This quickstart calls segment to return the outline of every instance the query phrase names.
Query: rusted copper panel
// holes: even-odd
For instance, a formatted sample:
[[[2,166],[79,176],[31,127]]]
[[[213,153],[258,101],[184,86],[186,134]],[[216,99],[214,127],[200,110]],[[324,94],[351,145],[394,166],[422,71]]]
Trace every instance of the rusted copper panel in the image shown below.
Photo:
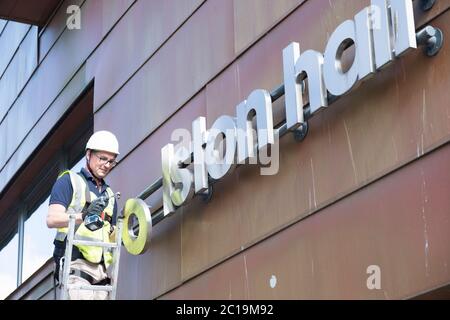
[[[10,20],[16,21],[24,23],[37,25],[42,26],[47,22],[51,15],[58,6],[62,0],[44,0],[38,1],[16,0],[3,0],[0,5],[0,18]]]
[[[160,299],[179,300],[206,299],[210,300],[219,299],[229,299],[238,300],[248,298],[248,281],[246,281],[246,276],[244,267],[245,265],[244,255],[239,255],[202,274],[199,278],[192,281],[189,281],[181,286],[160,297]],[[220,277],[216,276],[220,273]]]
[[[168,294],[163,298],[187,299],[207,299],[212,296],[223,299],[228,299],[228,289],[221,284],[241,279],[244,274],[243,282],[247,288],[240,288],[240,295],[252,299],[391,299],[406,298],[450,282],[450,272],[448,268],[450,261],[450,236],[448,232],[450,225],[450,199],[448,195],[450,188],[450,173],[447,169],[450,158],[450,145],[446,146],[396,171],[272,236],[191,280]],[[375,264],[381,269],[381,290],[368,290],[367,285],[367,267]],[[275,286],[269,284],[274,275],[276,279]],[[231,275],[228,271],[229,267],[235,269]],[[219,284],[213,284],[220,278]]]
[[[303,0],[284,0],[280,1],[262,0],[233,0],[234,12],[235,49],[235,54],[239,54],[273,26],[287,15],[294,9],[305,1]]]
[[[223,115],[235,116],[236,113],[235,108],[240,101],[239,86],[239,77],[237,63],[233,63],[206,86],[206,109],[207,107],[206,122],[207,128],[210,128],[211,126],[217,118]]]
[[[117,290],[117,299],[128,299],[132,300],[139,299],[136,288],[137,288],[141,279],[134,275],[137,275],[138,261],[139,257],[137,257],[128,253],[125,248],[121,248],[121,252],[119,270]]]
[[[182,270],[183,281],[197,274],[199,270],[203,270],[218,263],[227,255],[235,251],[245,243],[246,236],[242,234],[242,215],[241,204],[237,199],[240,191],[238,177],[234,174],[225,178],[214,186],[214,192],[213,199],[210,203],[205,203],[198,198],[196,198],[174,214],[182,214],[183,218],[182,223],[182,255],[183,259]],[[226,214],[223,208],[228,208]]]
[[[280,170],[276,176],[260,176],[259,167],[242,167],[236,171],[237,181],[235,188],[225,188],[219,195],[229,200],[215,206],[216,199],[201,209],[183,211],[183,251],[195,248],[197,252],[211,252],[209,256],[183,254],[183,275],[195,275],[206,267],[244,246],[248,245],[272,233],[284,225],[310,213],[406,162],[449,139],[450,127],[448,115],[449,85],[449,48],[447,43],[437,57],[427,58],[420,50],[409,53],[360,86],[357,90],[342,98],[310,121],[310,133],[303,143],[295,143],[290,135],[282,139],[280,149]],[[257,44],[246,53],[239,61],[240,92],[244,97],[246,88],[258,88],[261,82],[267,86],[275,82],[277,72],[266,57],[281,54],[283,38],[290,34],[297,34],[301,23],[314,12],[321,12],[316,8],[308,9],[308,2],[295,12],[263,40],[268,45]],[[234,227],[234,234],[238,234],[242,243],[236,247],[234,240],[216,231],[223,224],[232,224],[237,219],[240,223]],[[449,32],[449,14],[445,13],[433,21],[433,25],[441,28],[445,33]],[[208,228],[199,228],[205,216],[208,221]]]
[[[108,129],[112,131],[118,131],[127,123],[134,123],[132,132],[128,131],[126,136],[117,136],[122,142],[121,149],[124,155],[131,150],[146,136],[154,130],[193,96],[232,59],[233,54],[232,1],[209,0],[202,6],[195,13],[145,65],[104,107],[105,113],[102,108],[96,117],[96,128]],[[103,114],[115,114],[110,121],[104,120],[103,115]]]
[[[247,258],[248,269],[256,268],[250,287],[254,298],[273,296],[271,290],[266,281],[271,272],[277,272],[281,267],[286,275],[278,277],[280,285],[276,291],[276,298],[298,297],[337,298],[402,298],[449,281],[450,275],[446,266],[449,260],[448,235],[449,220],[448,209],[450,204],[447,195],[449,188],[449,176],[445,173],[450,154],[448,146],[443,152],[438,152],[374,184],[296,225],[293,229],[281,234],[268,243],[255,248],[255,255],[248,253]],[[382,290],[369,291],[366,285],[367,275],[366,270],[369,265],[379,265],[382,273]],[[282,265],[290,260],[291,269]],[[303,288],[296,292],[294,288]]]
[[[146,299],[150,299],[163,293],[166,288],[175,286],[181,284],[181,267],[183,263],[181,254],[182,238],[181,225],[182,215],[174,215],[159,223],[162,225],[152,234],[152,244],[154,249],[139,257],[137,272],[137,276],[139,283],[136,289],[138,297]],[[149,273],[149,266],[151,270]]]
[[[105,103],[155,52],[204,0],[174,1],[152,1],[139,1],[135,3],[88,60],[87,65],[87,70],[90,77],[96,77],[96,92],[94,106],[94,111]]]

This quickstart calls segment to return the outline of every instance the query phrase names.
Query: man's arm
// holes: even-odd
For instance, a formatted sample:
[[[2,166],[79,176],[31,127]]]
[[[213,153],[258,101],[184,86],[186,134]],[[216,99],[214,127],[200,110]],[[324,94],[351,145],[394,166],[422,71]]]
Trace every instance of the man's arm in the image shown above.
[[[52,189],[46,222],[49,228],[60,228],[68,226],[69,217],[66,211],[72,199],[73,189],[71,183],[69,174],[65,174],[57,179]],[[77,213],[76,220],[76,224],[82,224],[82,217],[81,213]]]
[[[66,213],[66,209],[63,205],[59,204],[51,204],[49,207],[46,221],[48,228],[58,228],[67,227],[68,225],[69,219],[69,215]],[[82,214],[77,212],[76,217],[76,224],[81,224],[83,220],[82,219]]]

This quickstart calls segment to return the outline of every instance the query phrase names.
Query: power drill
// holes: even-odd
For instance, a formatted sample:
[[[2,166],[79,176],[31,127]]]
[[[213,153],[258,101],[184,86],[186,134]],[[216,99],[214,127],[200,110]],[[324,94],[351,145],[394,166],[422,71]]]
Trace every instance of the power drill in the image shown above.
[[[87,214],[85,218],[84,219],[84,223],[85,227],[91,231],[95,231],[102,228],[104,224],[104,220],[103,220],[102,216],[101,216],[97,214]],[[105,206],[102,208],[104,209],[107,205],[109,201],[109,195],[107,194],[105,195],[100,197],[94,200],[95,201],[101,201],[105,203]],[[115,195],[116,199],[120,198],[120,192],[117,192]],[[87,209],[87,206],[85,206],[85,209]]]

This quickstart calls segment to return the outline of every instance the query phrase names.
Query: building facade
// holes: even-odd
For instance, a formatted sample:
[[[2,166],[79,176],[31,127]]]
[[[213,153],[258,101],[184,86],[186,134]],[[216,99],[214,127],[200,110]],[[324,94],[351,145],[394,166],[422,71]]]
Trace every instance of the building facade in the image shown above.
[[[210,201],[197,195],[153,226],[149,249],[141,255],[133,255],[122,247],[118,291],[119,299],[395,299],[448,297],[450,280],[450,160],[450,48],[446,37],[450,32],[450,0],[425,1],[413,0],[412,4],[415,32],[429,26],[441,29],[445,39],[437,55],[427,56],[424,43],[394,59],[339,98],[328,95],[329,105],[308,118],[308,134],[299,142],[290,131],[279,138],[277,174],[261,175],[261,165],[241,165],[215,183]],[[273,94],[284,83],[283,50],[296,41],[302,52],[311,49],[323,54],[336,29],[372,3],[368,0],[95,0],[47,1],[35,6],[7,0],[0,7],[0,65],[0,277],[9,283],[3,299],[53,299],[52,240],[54,233],[44,225],[50,189],[61,169],[82,167],[84,146],[91,132],[104,129],[115,133],[120,143],[119,163],[108,176],[108,183],[123,195],[118,205],[122,209],[127,199],[135,198],[163,175],[161,149],[173,140],[172,134],[177,128],[192,131],[192,121],[204,116],[208,130],[221,115],[236,116],[236,107],[258,88]],[[286,119],[284,94],[272,102],[274,128],[280,128]],[[348,42],[342,53],[342,73],[349,72],[355,55],[354,43]],[[145,199],[152,213],[160,212],[163,205],[162,186]]]

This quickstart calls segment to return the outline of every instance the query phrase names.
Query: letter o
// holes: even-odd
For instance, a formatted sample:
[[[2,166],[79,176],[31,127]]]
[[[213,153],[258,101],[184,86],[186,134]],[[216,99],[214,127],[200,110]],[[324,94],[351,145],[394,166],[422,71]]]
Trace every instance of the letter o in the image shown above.
[[[357,46],[355,23],[351,20],[347,20],[337,27],[331,36],[325,50],[324,57],[324,64],[323,68],[324,74],[324,79],[327,90],[333,95],[338,96],[342,95],[350,90],[354,86],[358,79],[358,67],[357,50],[355,50],[355,55],[353,63],[350,69],[344,73],[342,71],[342,54],[352,41]]]
[[[123,242],[128,252],[134,255],[139,255],[144,253],[148,248],[150,244],[152,225],[151,213],[147,205],[142,199],[136,198],[131,198],[126,201],[124,212],[124,218],[122,234]],[[137,236],[134,233],[130,224],[130,218],[134,215],[138,218],[139,232]]]

